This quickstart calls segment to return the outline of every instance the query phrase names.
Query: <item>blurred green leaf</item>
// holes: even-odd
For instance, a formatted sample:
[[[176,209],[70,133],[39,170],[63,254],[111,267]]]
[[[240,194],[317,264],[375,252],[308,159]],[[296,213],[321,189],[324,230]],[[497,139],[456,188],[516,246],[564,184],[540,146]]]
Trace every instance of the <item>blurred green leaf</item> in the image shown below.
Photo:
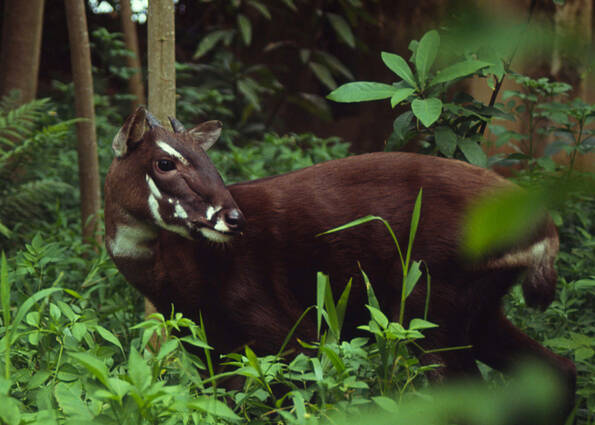
[[[247,46],[251,44],[252,36],[252,26],[250,21],[244,14],[239,14],[237,17],[238,28],[239,28],[244,44]]]
[[[355,48],[355,39],[353,34],[349,25],[342,16],[332,13],[326,13],[327,16],[331,25],[341,40],[345,42],[350,48]]]

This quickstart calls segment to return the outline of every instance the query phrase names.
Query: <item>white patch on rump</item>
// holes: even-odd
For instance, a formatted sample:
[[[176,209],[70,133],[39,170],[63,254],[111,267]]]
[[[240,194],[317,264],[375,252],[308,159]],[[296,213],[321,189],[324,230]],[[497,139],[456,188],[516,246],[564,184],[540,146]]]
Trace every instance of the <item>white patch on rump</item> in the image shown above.
[[[120,225],[116,227],[115,238],[108,240],[108,247],[110,252],[113,257],[138,258],[146,258],[152,256],[152,251],[147,244],[152,240],[156,238],[156,232],[148,226],[140,225],[133,226],[125,225]]]
[[[493,267],[512,266],[510,267],[525,266],[535,266],[541,264],[551,256],[555,255],[556,245],[555,241],[551,239],[544,239],[521,251],[509,253],[499,258],[490,261],[488,265]]]
[[[168,144],[162,141],[157,141],[156,143],[159,148],[173,157],[177,159],[183,164],[187,166],[189,165],[189,161],[178,152],[178,151]]]

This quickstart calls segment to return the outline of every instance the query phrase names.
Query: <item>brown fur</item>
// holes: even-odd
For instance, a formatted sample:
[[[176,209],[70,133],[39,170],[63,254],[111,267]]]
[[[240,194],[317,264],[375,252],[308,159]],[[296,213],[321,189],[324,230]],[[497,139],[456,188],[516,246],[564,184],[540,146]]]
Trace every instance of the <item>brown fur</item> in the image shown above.
[[[128,279],[165,314],[174,307],[195,321],[202,312],[209,341],[221,354],[248,344],[259,354],[275,353],[300,315],[315,302],[317,270],[329,273],[336,298],[350,277],[354,279],[343,334],[346,339],[356,335],[356,326],[368,322],[369,316],[364,306],[367,301],[358,263],[369,276],[384,312],[395,321],[398,317],[402,274],[394,244],[381,222],[372,222],[341,232],[315,237],[320,233],[368,214],[380,216],[389,221],[403,247],[408,239],[410,219],[416,195],[423,188],[421,216],[411,258],[425,260],[432,276],[429,320],[439,324],[438,328],[427,333],[423,348],[430,349],[470,344],[473,349],[436,353],[421,358],[427,362],[441,362],[444,366],[435,377],[478,374],[476,358],[501,371],[525,356],[541,359],[556,368],[567,382],[568,398],[566,409],[572,404],[576,372],[573,363],[549,351],[514,327],[501,313],[501,299],[524,272],[527,276],[526,297],[541,306],[551,302],[556,282],[553,260],[557,250],[557,233],[549,218],[528,237],[498,255],[522,251],[541,241],[555,241],[554,246],[536,267],[523,264],[508,264],[487,258],[473,264],[459,255],[462,219],[469,204],[490,188],[514,186],[492,172],[458,161],[404,153],[375,153],[331,161],[287,174],[224,187],[211,176],[203,177],[212,185],[207,189],[227,203],[225,208],[238,206],[246,220],[243,231],[226,244],[217,244],[201,237],[191,240],[161,229],[151,244],[153,256],[140,259],[114,257],[115,263]],[[106,227],[109,241],[130,205],[138,208],[136,219],[150,223],[150,216],[142,205],[147,193],[144,180],[139,177],[122,178],[119,161],[127,161],[127,177],[135,172],[131,167],[143,168],[145,152],[132,152],[128,157],[115,160],[106,181]],[[407,300],[406,319],[423,316],[426,287],[420,283]],[[291,345],[297,348],[296,339],[315,340],[315,318],[312,314],[299,326]],[[138,149],[151,150],[152,129]],[[196,167],[197,180],[210,170]]]

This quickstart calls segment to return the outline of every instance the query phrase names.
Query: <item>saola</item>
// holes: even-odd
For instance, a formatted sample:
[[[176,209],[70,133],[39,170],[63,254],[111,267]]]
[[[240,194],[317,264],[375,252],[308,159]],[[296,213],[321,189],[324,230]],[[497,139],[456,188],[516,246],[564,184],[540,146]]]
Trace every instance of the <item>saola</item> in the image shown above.
[[[501,299],[521,276],[527,305],[545,308],[553,300],[557,275],[552,265],[558,250],[558,234],[550,218],[541,219],[529,236],[479,261],[466,260],[460,253],[462,220],[469,205],[491,189],[515,186],[493,172],[458,161],[408,153],[374,153],[330,161],[287,174],[226,186],[205,152],[220,136],[221,122],[210,121],[188,130],[172,118],[173,133],[162,127],[145,109],[139,108],[124,124],[113,140],[115,156],[106,179],[105,192],[106,243],[109,253],[124,276],[164,314],[171,312],[171,305],[194,320],[202,313],[210,343],[222,354],[248,344],[259,354],[275,353],[303,311],[315,302],[316,272],[328,273],[336,297],[350,278],[354,278],[343,331],[345,338],[353,337],[357,325],[368,322],[365,290],[358,263],[369,277],[384,312],[394,321],[398,320],[402,270],[391,237],[380,222],[371,222],[348,230],[317,237],[322,232],[369,214],[386,218],[401,241],[407,240],[411,214],[418,189],[423,188],[421,217],[413,248],[413,259],[424,259],[432,275],[429,319],[440,326],[427,332],[422,345],[427,349],[467,345],[473,348],[422,355],[422,361],[443,364],[436,377],[478,374],[476,359],[503,371],[523,357],[539,358],[554,367],[567,384],[566,410],[572,404],[576,375],[574,364],[548,350],[513,326],[501,312]],[[407,300],[407,318],[422,317],[426,295],[424,285],[418,285]],[[306,317],[294,336],[310,342],[316,338],[315,318]]]

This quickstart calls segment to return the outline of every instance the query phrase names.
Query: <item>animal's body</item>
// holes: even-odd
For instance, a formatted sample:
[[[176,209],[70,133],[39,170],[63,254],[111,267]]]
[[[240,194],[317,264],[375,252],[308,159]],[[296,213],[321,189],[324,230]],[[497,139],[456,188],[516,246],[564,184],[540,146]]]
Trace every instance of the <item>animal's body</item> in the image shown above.
[[[423,360],[442,363],[441,376],[477,374],[476,359],[503,370],[524,356],[539,358],[556,368],[567,382],[569,394],[574,391],[575,371],[573,363],[552,353],[514,327],[501,313],[501,298],[524,275],[523,288],[527,304],[544,308],[554,299],[556,275],[553,265],[558,248],[557,232],[550,218],[541,218],[535,230],[512,245],[478,261],[469,261],[460,254],[462,221],[469,206],[489,190],[516,187],[493,172],[458,161],[406,153],[376,153],[335,160],[279,176],[226,186],[202,149],[210,147],[219,134],[221,124],[209,122],[186,132],[174,121],[175,134],[149,120],[151,130],[145,131],[145,110],[139,110],[127,121],[114,140],[115,158],[106,181],[106,238],[108,250],[125,277],[156,305],[158,310],[168,315],[172,304],[190,318],[204,317],[209,341],[221,354],[249,344],[258,354],[275,353],[300,315],[315,302],[317,270],[329,274],[336,297],[350,278],[354,278],[343,334],[347,338],[354,335],[356,326],[367,322],[366,295],[358,264],[368,275],[384,312],[394,321],[398,319],[402,272],[393,241],[384,226],[377,221],[323,236],[317,234],[369,214],[386,218],[403,244],[408,240],[410,220],[417,192],[423,187],[421,217],[413,248],[413,258],[425,260],[432,277],[429,319],[440,327],[428,332],[423,344],[427,349],[471,344],[473,348],[426,355]],[[425,300],[425,285],[419,284],[407,301],[406,318],[422,317]],[[307,341],[315,339],[315,317],[308,315],[294,336]]]

